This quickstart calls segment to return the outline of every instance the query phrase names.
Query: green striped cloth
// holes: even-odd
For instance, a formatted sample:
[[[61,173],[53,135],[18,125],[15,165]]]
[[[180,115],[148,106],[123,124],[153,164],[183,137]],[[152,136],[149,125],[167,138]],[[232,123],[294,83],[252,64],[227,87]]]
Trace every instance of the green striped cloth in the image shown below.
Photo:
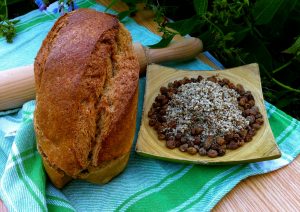
[[[141,157],[132,151],[130,160],[127,169],[119,176],[106,185],[101,186],[78,180],[73,181],[61,190],[56,189],[48,180],[43,168],[40,156],[37,151],[33,124],[34,100],[23,105],[22,109],[3,112],[0,112],[0,197],[10,211],[126,211],[181,211],[185,210],[194,211],[208,211],[214,207],[218,201],[238,183],[249,176],[269,172],[289,164],[300,153],[300,145],[296,143],[300,138],[300,126],[299,122],[266,102],[268,117],[276,140],[282,152],[282,158],[269,161],[239,165],[213,166],[188,165],[172,163]],[[0,37],[0,69],[2,70],[32,63],[42,41],[58,16],[50,12],[56,5],[52,5],[45,14],[35,10],[19,18],[21,20],[17,26],[17,36],[13,44],[7,44],[4,39]],[[156,43],[160,39],[143,27],[139,26],[132,19],[128,18],[123,21],[132,34],[133,40],[146,45]],[[212,69],[198,60],[172,65],[174,67],[195,70]],[[145,79],[141,78],[139,83],[140,87],[137,124],[138,129],[141,119]],[[104,7],[89,0],[78,0],[79,7],[89,7],[103,12]]]

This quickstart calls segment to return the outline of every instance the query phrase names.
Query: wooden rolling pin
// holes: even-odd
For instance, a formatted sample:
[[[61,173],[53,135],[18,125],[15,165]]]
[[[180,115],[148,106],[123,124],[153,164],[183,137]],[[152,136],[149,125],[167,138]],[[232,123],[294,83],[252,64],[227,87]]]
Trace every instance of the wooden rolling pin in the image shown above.
[[[0,71],[0,111],[19,107],[25,102],[30,100],[35,99],[35,92],[34,71],[33,65],[25,66],[3,71]],[[203,47],[201,39],[194,38],[186,38],[180,41],[172,43],[168,47],[159,49],[150,49],[141,45],[140,43],[134,43],[134,49],[138,57],[141,69],[140,74],[146,73],[145,72],[147,64],[154,63],[158,63],[170,61],[175,61],[192,59],[201,52]]]

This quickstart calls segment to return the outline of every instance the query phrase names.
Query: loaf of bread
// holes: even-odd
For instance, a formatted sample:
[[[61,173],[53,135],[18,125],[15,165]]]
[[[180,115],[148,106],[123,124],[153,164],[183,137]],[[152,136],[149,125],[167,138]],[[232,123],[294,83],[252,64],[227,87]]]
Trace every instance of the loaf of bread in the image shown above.
[[[34,68],[36,88],[36,108],[34,116],[34,125],[36,134],[38,150],[42,157],[45,169],[50,179],[56,187],[60,188],[73,179],[83,179],[95,183],[103,184],[109,181],[123,170],[127,164],[134,135],[137,105],[139,66],[137,58],[133,50],[131,37],[129,33],[115,16],[88,9],[80,9],[60,17],[43,42],[35,60]]]

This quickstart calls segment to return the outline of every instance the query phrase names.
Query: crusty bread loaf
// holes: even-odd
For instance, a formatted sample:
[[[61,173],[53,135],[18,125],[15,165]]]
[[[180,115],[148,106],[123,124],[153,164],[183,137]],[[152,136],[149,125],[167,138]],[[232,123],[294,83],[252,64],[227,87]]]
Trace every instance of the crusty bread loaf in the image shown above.
[[[57,21],[45,39],[37,55],[34,66],[36,89],[36,107],[34,121],[38,149],[42,157],[45,168],[52,182],[59,188],[72,179],[78,178],[87,180],[96,183],[105,183],[118,174],[124,169],[127,163],[132,142],[134,135],[137,104],[139,65],[133,50],[130,34],[114,16],[89,9],[80,9],[63,16]]]

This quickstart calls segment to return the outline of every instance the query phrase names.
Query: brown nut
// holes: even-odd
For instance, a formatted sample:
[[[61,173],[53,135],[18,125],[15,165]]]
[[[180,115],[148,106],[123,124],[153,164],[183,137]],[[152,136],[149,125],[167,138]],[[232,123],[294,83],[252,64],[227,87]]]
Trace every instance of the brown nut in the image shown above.
[[[241,95],[243,95],[245,92],[244,88],[241,84],[237,84],[236,87],[236,91]]]
[[[235,89],[235,85],[234,84],[230,82],[228,85],[229,88],[231,89]]]
[[[226,142],[226,143],[232,140],[233,138],[233,134],[231,133],[229,133],[225,135],[224,138]]]
[[[251,106],[249,107],[253,107],[255,105],[255,101],[256,100],[252,99],[248,101],[248,104]]]
[[[217,83],[217,79],[216,76],[210,76],[212,77],[208,77],[207,80],[212,82]]]
[[[255,117],[252,115],[250,115],[246,117],[246,120],[249,121],[249,124],[253,124],[255,121]]]
[[[163,140],[167,137],[163,134],[158,134],[158,138],[159,140]]]
[[[203,147],[199,149],[199,153],[201,156],[205,156],[207,154],[207,150],[206,152],[205,147],[204,149]]]
[[[169,120],[168,126],[171,128],[176,128],[176,121],[175,120],[171,120],[170,122]]]
[[[239,104],[241,106],[245,106],[246,102],[247,102],[247,98],[246,97],[242,97],[241,99],[240,97]]]
[[[226,149],[221,148],[219,149],[218,150],[218,156],[222,156],[225,155],[226,151]]]
[[[183,84],[186,84],[191,82],[191,81],[188,77],[184,77],[183,82]]]
[[[256,123],[255,123],[251,125],[253,126],[252,127],[256,130],[260,129],[261,125]]]
[[[237,142],[239,147],[244,145],[245,141],[242,139]]]
[[[260,125],[262,125],[264,122],[263,118],[258,118],[258,120],[257,118],[255,122]]]
[[[195,83],[196,81],[197,83],[197,79],[195,78],[191,78],[191,80],[190,78],[191,82]]]
[[[213,137],[212,136],[208,136],[204,143],[204,148],[207,150],[210,148],[213,141]]]
[[[246,129],[242,129],[239,133],[242,138],[245,138],[248,132]]]
[[[149,122],[150,127],[151,126],[155,126],[157,122],[155,119],[150,119]]]
[[[220,145],[214,141],[214,143],[213,141],[210,148],[216,150],[218,150],[220,147]]]
[[[236,149],[239,147],[237,142],[232,141],[227,145],[227,149],[235,150]]]
[[[254,100],[254,98],[250,91],[246,91],[244,95],[245,96],[246,96],[248,100]]]
[[[189,147],[193,147],[194,145],[195,144],[191,141],[188,141],[187,143]]]
[[[166,95],[168,91],[168,88],[164,87],[161,87],[160,90],[161,94],[162,94]]]
[[[192,128],[191,133],[193,135],[199,135],[205,130],[203,128],[199,127],[194,127],[196,128]]]
[[[174,149],[176,146],[175,140],[167,140],[166,145],[169,149]]]
[[[247,135],[246,136],[244,139],[245,142],[247,142],[251,141],[252,137],[253,136]]]
[[[182,136],[182,133],[178,133],[175,135],[175,139],[180,141]]]
[[[198,136],[194,138],[194,143],[195,145],[199,145],[201,142],[200,136],[199,138]]]
[[[188,153],[192,155],[195,155],[197,153],[197,149],[194,147],[188,147],[187,150]]]
[[[180,141],[176,140],[175,141],[175,145],[176,147],[180,147],[181,143]]]
[[[256,118],[262,118],[262,114],[258,112],[255,117]]]
[[[225,84],[223,80],[218,80],[218,84],[223,87]]]
[[[218,156],[218,152],[215,150],[211,149],[207,152],[207,156],[213,158],[217,157]]]
[[[148,116],[149,118],[154,115],[154,111],[152,109],[148,112]]]
[[[188,144],[182,144],[179,148],[180,151],[182,152],[186,152],[188,148]]]
[[[230,83],[229,79],[225,78],[223,78],[223,82],[226,84],[229,84]]]
[[[188,141],[186,137],[181,137],[180,142],[183,144],[187,143],[187,141]]]
[[[225,145],[225,139],[222,137],[218,136],[217,138],[216,136],[216,141],[221,147],[224,143]]]
[[[197,80],[197,81],[201,82],[199,81],[203,80],[203,77],[200,75],[198,75]]]

